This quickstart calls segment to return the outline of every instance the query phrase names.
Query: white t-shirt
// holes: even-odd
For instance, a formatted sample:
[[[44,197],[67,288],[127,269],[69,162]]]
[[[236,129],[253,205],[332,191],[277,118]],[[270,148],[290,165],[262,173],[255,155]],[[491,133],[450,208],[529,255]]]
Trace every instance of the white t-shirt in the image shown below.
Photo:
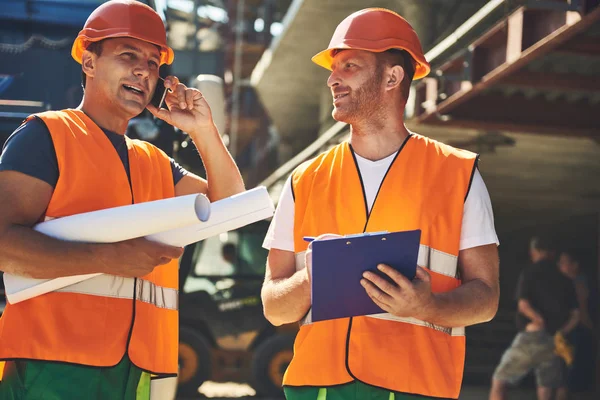
[[[459,249],[462,250],[492,243],[499,244],[494,225],[493,213],[490,198],[484,182],[478,170],[476,169],[464,207]],[[289,177],[283,188],[277,208],[262,246],[268,250],[272,248],[294,252],[294,200],[291,187],[291,177]],[[371,161],[355,154],[365,190],[368,207],[370,212],[381,183],[397,153],[395,153],[385,158],[377,161]]]

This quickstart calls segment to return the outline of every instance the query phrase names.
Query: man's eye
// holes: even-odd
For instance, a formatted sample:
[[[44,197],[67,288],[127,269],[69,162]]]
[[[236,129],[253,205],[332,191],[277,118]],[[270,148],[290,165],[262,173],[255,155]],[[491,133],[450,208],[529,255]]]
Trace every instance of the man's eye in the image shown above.
[[[149,64],[152,68],[157,68],[159,67],[158,63],[154,61],[150,61]]]
[[[136,56],[133,53],[129,52],[124,52],[126,53],[122,53],[122,55],[128,58],[133,58]]]

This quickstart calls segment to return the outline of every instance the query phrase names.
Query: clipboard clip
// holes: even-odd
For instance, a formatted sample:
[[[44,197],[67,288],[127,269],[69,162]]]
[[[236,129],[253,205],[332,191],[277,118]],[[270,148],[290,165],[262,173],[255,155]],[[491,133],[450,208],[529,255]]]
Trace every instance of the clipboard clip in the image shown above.
[[[388,232],[390,231],[380,231],[376,232],[362,232],[364,233],[346,235],[341,237],[342,238],[346,239],[350,239],[358,237],[371,236],[390,233]],[[303,240],[310,243],[317,239],[315,238],[317,237],[308,236],[304,236]],[[351,242],[349,241],[345,244],[350,244]],[[382,238],[383,241],[386,238]]]

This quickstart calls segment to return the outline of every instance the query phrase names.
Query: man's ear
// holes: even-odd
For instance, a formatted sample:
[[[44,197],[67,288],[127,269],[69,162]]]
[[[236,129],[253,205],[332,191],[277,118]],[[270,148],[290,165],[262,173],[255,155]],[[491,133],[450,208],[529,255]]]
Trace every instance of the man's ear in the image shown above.
[[[387,68],[387,72],[386,77],[387,80],[386,85],[386,89],[391,90],[399,88],[405,76],[404,70],[400,65],[396,65]]]
[[[90,51],[85,50],[82,55],[82,70],[85,75],[89,78],[93,78],[95,76],[96,64],[97,55]]]

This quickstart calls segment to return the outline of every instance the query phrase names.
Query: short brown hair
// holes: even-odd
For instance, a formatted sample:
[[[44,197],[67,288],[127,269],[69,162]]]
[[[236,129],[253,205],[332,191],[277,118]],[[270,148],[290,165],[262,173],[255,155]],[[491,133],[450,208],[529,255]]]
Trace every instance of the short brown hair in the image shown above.
[[[531,238],[530,243],[530,248],[540,251],[551,251],[555,250],[555,245],[554,247],[553,239],[547,235],[538,235]]]
[[[102,54],[102,45],[103,40],[99,40],[101,41],[93,42],[89,43],[89,45],[85,49],[99,56]],[[86,86],[86,75],[82,70],[82,86],[84,90]]]
[[[404,101],[407,101],[410,93],[410,88],[415,72],[415,62],[411,55],[407,51],[399,49],[389,49],[389,50],[382,52],[376,54],[379,66],[394,66],[398,65],[403,68],[405,75],[403,80],[401,83],[401,94],[403,97]]]

